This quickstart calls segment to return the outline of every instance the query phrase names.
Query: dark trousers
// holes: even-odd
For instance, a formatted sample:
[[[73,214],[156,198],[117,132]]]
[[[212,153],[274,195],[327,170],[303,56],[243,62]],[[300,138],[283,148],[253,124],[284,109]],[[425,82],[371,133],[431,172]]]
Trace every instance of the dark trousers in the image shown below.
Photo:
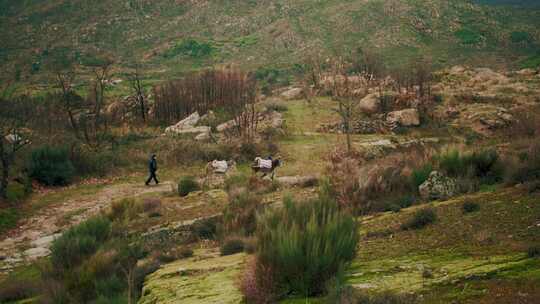
[[[159,182],[156,175],[156,172],[152,171],[151,170],[150,175],[145,184],[148,185],[152,180],[153,179],[157,185],[158,183],[159,185]]]

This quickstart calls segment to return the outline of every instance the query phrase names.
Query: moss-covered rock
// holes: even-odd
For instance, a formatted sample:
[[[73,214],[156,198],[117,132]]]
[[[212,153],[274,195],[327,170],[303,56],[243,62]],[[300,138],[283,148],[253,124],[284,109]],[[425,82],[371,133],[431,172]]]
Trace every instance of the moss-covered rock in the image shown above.
[[[240,275],[244,262],[244,253],[227,256],[219,256],[219,251],[200,251],[195,253],[194,257],[186,260],[182,260],[165,265],[160,269],[151,275],[147,277],[139,304],[151,304],[158,303],[162,304],[183,303],[187,304],[196,303],[240,303],[242,300],[242,295],[235,285],[236,280]]]
[[[486,277],[497,274],[502,274],[527,264],[530,260],[523,254],[504,255],[478,258],[449,252],[435,252],[430,254],[405,256],[401,258],[383,258],[378,260],[362,261],[353,264],[350,271],[349,283],[355,288],[379,291],[400,291],[417,292],[437,284],[451,283],[469,279]],[[426,269],[431,274],[428,279],[424,274]]]

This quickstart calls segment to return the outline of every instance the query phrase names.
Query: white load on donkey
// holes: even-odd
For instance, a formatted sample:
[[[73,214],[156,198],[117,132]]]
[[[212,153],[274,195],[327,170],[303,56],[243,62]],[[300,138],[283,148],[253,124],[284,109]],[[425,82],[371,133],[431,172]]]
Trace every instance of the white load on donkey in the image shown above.
[[[261,172],[263,173],[262,178],[266,177],[270,172],[272,174],[271,178],[273,181],[275,173],[275,169],[283,164],[281,160],[278,159],[274,160],[270,157],[269,156],[266,160],[260,157],[256,157],[252,166],[252,170],[256,173]]]

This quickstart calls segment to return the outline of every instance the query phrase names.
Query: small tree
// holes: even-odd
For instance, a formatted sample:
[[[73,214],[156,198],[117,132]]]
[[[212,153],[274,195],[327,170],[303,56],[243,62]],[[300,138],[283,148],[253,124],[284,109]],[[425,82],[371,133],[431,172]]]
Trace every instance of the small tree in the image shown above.
[[[305,202],[295,202],[291,199],[285,199],[283,208],[267,211],[258,219],[257,234],[257,262],[261,269],[266,269],[270,271],[261,273],[256,270],[256,275],[261,281],[270,275],[273,285],[266,288],[275,289],[280,295],[294,293],[308,296],[318,295],[323,292],[327,282],[336,274],[350,263],[356,255],[358,240],[358,227],[356,222],[350,214],[339,209],[337,203],[322,193],[318,199]]]
[[[333,109],[340,117],[342,122],[343,132],[346,134],[347,150],[350,153],[352,149],[351,136],[352,122],[356,105],[359,100],[367,95],[367,88],[363,87],[355,90],[348,76],[345,72],[345,63],[340,59],[335,62],[333,69],[333,78],[332,99],[338,103],[338,107]]]
[[[54,85],[59,91],[59,100],[63,111],[67,117],[71,129],[74,135],[78,140],[82,140],[81,129],[79,118],[84,109],[84,99],[73,90],[73,85],[76,79],[77,74],[76,72],[77,66],[75,56],[73,52],[66,48],[59,48],[52,51],[46,63],[47,70],[49,70],[52,75]]]
[[[128,76],[133,92],[133,98],[135,99],[141,119],[145,124],[147,117],[147,109],[146,92],[143,86],[141,76],[141,66],[137,63],[134,67],[133,71]]]
[[[110,74],[113,64],[113,60],[105,56],[96,56],[86,65],[91,68],[94,78],[89,87],[89,93],[87,97],[86,105],[84,111],[80,114],[79,125],[84,136],[85,143],[93,149],[98,149],[107,137],[108,133],[108,127],[107,120],[103,112],[106,101],[105,90],[110,81]]]
[[[33,107],[30,98],[23,96],[21,97],[12,97],[8,99],[4,99],[0,98],[0,159],[2,171],[0,182],[0,197],[6,200],[6,192],[9,181],[10,170],[15,160],[16,154],[31,142],[28,140],[29,134],[27,127],[30,123],[33,115]],[[4,97],[6,94],[2,94]]]
[[[138,260],[144,256],[141,246],[137,244],[133,245],[124,244],[121,249],[119,254],[120,268],[124,275],[125,275],[128,287],[127,294],[127,303],[130,304],[134,303],[135,287],[135,276],[137,265]]]

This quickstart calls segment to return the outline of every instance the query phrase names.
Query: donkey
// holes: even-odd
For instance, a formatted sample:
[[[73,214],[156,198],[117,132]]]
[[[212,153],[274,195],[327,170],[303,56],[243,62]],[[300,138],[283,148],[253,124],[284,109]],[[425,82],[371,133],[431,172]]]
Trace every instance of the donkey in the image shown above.
[[[254,162],[252,166],[252,169],[254,173],[259,173],[259,172],[263,173],[261,177],[262,178],[266,177],[267,175],[271,173],[271,177],[272,181],[274,179],[275,171],[276,168],[282,166],[283,162],[279,159],[271,160],[273,159],[265,159],[258,157],[256,157]]]

